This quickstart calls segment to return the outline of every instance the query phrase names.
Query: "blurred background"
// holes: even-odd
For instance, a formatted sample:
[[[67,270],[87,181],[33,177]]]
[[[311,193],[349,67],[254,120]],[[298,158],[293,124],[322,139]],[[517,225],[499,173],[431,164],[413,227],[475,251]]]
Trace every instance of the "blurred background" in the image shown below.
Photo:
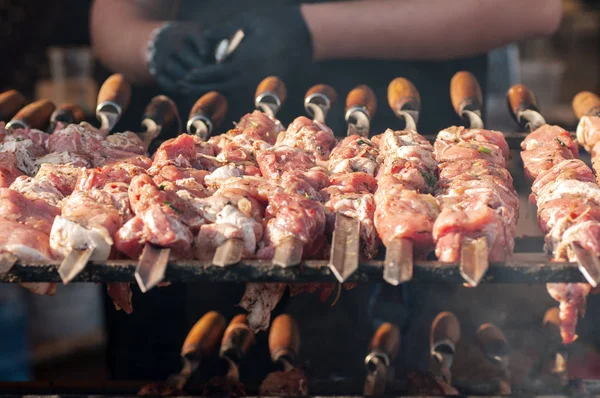
[[[88,28],[90,0],[0,0],[0,49],[3,56],[0,65],[0,90],[17,89],[29,99],[47,98],[57,103],[72,102],[81,104],[89,115],[93,114],[98,87],[108,74],[96,62],[90,49]],[[23,325],[23,329],[14,329],[29,346],[29,351],[10,351],[12,347],[3,347],[2,342],[12,340],[0,335],[0,352],[9,353],[0,358],[0,372],[10,380],[46,380],[90,378],[107,378],[106,355],[105,311],[114,311],[111,304],[104,301],[103,287],[87,284],[73,284],[68,286],[60,286],[55,297],[37,297],[17,286],[0,285],[0,301],[13,304],[0,306],[0,321]],[[486,126],[508,132],[516,128],[507,113],[504,95],[510,84],[522,82],[534,91],[549,123],[572,129],[577,125],[570,103],[574,95],[581,90],[600,92],[600,1],[564,0],[565,15],[560,30],[552,38],[518,43],[490,54]],[[125,118],[117,130],[139,128],[139,112],[131,111],[132,118]],[[14,365],[29,359],[32,367],[19,368]],[[514,309],[526,298],[515,296]],[[510,289],[501,294],[510,296]],[[29,330],[24,336],[19,330]],[[137,295],[135,299],[145,299]]]

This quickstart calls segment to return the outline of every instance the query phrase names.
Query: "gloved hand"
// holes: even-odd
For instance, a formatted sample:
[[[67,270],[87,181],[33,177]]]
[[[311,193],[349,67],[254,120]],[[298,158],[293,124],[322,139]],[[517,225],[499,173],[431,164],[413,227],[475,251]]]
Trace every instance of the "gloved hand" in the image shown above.
[[[192,72],[181,82],[179,89],[184,92],[205,92],[213,90],[224,92],[232,92],[238,87],[250,84],[257,84],[264,78],[270,75],[276,75],[285,81],[296,73],[302,73],[304,67],[312,62],[312,38],[298,6],[273,8],[267,12],[257,13],[253,12],[241,14],[228,22],[219,26],[209,27],[203,32],[213,47],[222,40],[229,38],[239,29],[243,29],[244,37],[236,50],[222,64],[203,65]]]
[[[203,30],[198,24],[186,22],[167,22],[152,33],[147,50],[147,62],[149,72],[155,79],[160,88],[168,92],[176,92],[182,83],[193,70],[215,63],[212,45],[204,34]]]

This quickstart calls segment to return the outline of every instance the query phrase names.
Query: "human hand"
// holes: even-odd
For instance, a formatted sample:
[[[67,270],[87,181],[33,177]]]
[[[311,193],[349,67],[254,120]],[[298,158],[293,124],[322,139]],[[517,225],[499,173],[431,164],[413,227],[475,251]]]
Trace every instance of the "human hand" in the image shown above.
[[[208,41],[213,45],[224,39],[229,39],[238,29],[243,31],[244,37],[236,50],[221,64],[201,65],[180,81],[179,90],[192,93],[213,91],[230,92],[241,86],[255,84],[266,76],[275,75],[285,80],[292,76],[296,72],[302,72],[305,66],[312,62],[312,40],[308,28],[298,7],[279,7],[266,13],[244,13],[221,25],[207,28],[204,33]]]
[[[149,72],[155,79],[159,87],[167,92],[176,92],[192,71],[215,63],[212,44],[206,37],[201,26],[195,23],[183,22],[169,22],[156,29],[152,34],[148,46],[146,55]]]

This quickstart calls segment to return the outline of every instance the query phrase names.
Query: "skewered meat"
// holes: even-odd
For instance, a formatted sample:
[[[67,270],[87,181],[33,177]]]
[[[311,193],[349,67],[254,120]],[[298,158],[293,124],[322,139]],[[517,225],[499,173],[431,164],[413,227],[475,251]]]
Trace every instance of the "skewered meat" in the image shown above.
[[[502,133],[496,131],[451,127],[439,133],[434,145],[436,158],[439,163],[439,180],[436,189],[436,197],[439,202],[441,211],[433,226],[433,234],[436,244],[436,255],[441,262],[455,262],[459,260],[463,239],[485,237],[488,244],[488,257],[490,261],[503,261],[512,254],[519,208],[518,197],[505,168],[505,158],[508,154],[508,147]],[[469,168],[466,162],[470,162],[476,166]]]
[[[9,187],[12,182],[19,176],[24,175],[17,167],[17,159],[15,154],[11,152],[0,152],[0,187],[4,188]]]
[[[383,245],[388,246],[393,239],[410,239],[413,243],[413,252],[418,256],[426,256],[433,248],[432,228],[439,211],[438,204],[434,197],[429,194],[435,184],[435,171],[437,164],[433,155],[433,148],[427,140],[416,132],[411,130],[397,131],[389,129],[381,135],[376,138],[379,143],[379,158],[378,187],[374,197],[376,205],[374,222]]]
[[[554,260],[567,261],[576,261],[576,256],[571,248],[571,244],[577,244],[595,256],[600,255],[600,194],[600,189],[593,179],[591,169],[578,159],[577,145],[566,131],[556,126],[545,125],[528,135],[522,144],[522,158],[526,172],[530,177],[535,179],[532,186],[532,194],[538,207],[538,219],[540,227],[545,234],[545,248],[552,252]],[[590,290],[587,284],[548,284],[547,288],[551,296],[560,303],[560,323],[561,335],[566,345],[576,340],[576,325],[578,314],[584,312],[586,297]],[[547,158],[539,158],[538,153],[545,153]],[[536,156],[531,156],[530,152],[536,152]]]
[[[337,142],[331,129],[322,123],[300,116],[293,121],[284,132],[278,136],[276,145],[300,149],[307,154],[318,164],[324,164],[328,159],[332,149],[336,146]]]

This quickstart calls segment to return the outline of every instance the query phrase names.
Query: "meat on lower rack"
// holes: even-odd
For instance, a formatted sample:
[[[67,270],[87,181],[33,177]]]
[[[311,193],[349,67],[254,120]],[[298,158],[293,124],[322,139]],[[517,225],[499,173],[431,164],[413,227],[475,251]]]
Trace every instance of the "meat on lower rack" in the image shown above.
[[[545,248],[553,254],[553,258],[558,261],[576,261],[576,255],[572,248],[573,244],[579,245],[593,255],[600,256],[600,188],[594,179],[591,169],[581,161],[577,159],[578,153],[577,143],[573,140],[568,132],[557,126],[544,125],[528,135],[522,143],[522,158],[527,175],[534,179],[532,187],[532,197],[538,208],[537,213],[540,227],[545,234]],[[560,325],[563,342],[569,344],[576,339],[576,324],[579,312],[583,315],[587,296],[591,287],[583,283],[572,283],[568,284],[550,283],[547,288],[551,296],[560,303]]]
[[[502,133],[496,131],[458,127],[452,127],[441,131],[438,135],[434,145],[439,172],[436,197],[439,202],[441,211],[433,226],[433,234],[436,244],[436,255],[441,262],[459,262],[461,254],[461,245],[464,239],[485,237],[487,241],[489,262],[503,262],[512,254],[519,210],[519,200],[505,165],[509,155],[508,146]]]

